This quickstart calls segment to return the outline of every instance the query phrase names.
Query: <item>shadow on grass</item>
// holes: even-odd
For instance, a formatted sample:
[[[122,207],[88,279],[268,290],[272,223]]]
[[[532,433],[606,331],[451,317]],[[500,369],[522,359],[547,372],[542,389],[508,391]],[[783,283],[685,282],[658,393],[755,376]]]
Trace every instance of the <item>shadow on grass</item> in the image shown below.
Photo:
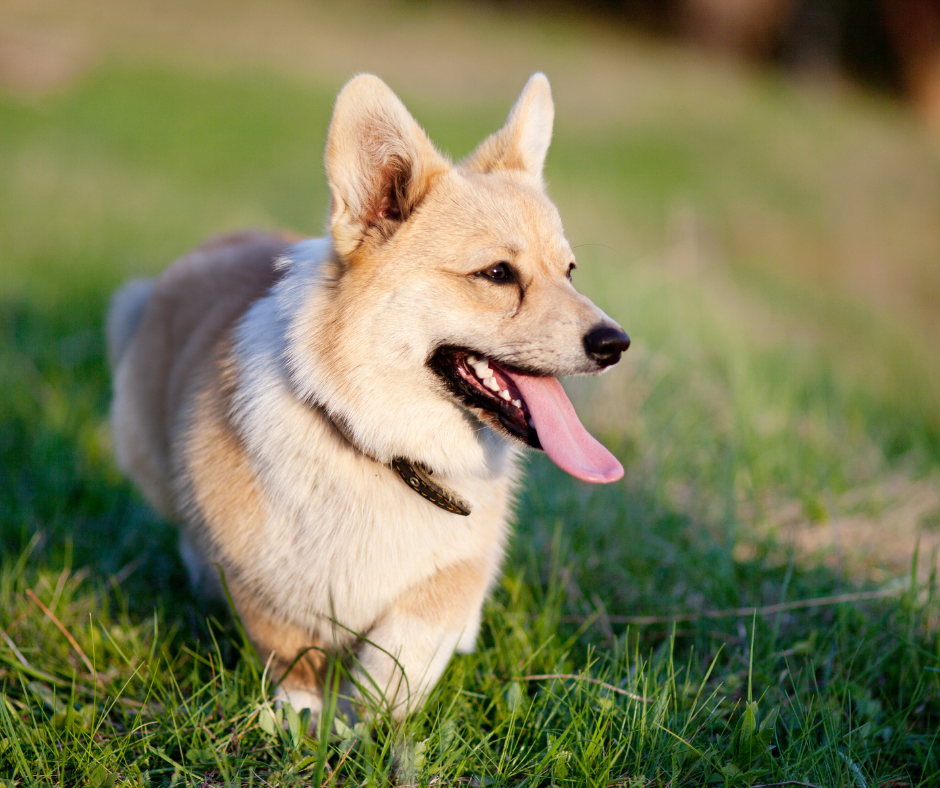
[[[0,409],[5,414],[0,426],[0,542],[4,556],[15,556],[30,546],[32,562],[54,568],[86,569],[100,578],[120,577],[134,613],[147,617],[157,605],[177,614],[192,604],[183,567],[176,554],[176,528],[157,517],[114,466],[106,421],[110,392],[101,328],[105,299],[83,300],[48,308],[21,301],[0,304],[0,371],[5,382],[0,393]]]

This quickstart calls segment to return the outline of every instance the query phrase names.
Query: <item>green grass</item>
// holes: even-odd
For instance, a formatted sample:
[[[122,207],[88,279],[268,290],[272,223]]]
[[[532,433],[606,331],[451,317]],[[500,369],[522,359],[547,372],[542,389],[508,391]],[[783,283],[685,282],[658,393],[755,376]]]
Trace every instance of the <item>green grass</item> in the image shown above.
[[[158,520],[113,466],[106,420],[109,394],[100,327],[110,292],[128,276],[155,271],[208,234],[248,224],[319,232],[327,203],[320,156],[334,92],[257,70],[209,75],[176,68],[111,65],[58,95],[27,101],[0,94],[0,630],[0,779],[14,785],[418,784],[743,786],[794,780],[822,786],[934,786],[940,779],[940,611],[934,574],[886,567],[879,576],[793,549],[776,531],[775,511],[794,500],[808,522],[879,509],[878,483],[893,478],[934,485],[940,462],[940,370],[917,310],[881,307],[819,265],[856,230],[890,246],[891,227],[880,236],[869,226],[877,208],[856,198],[854,219],[831,213],[846,188],[825,164],[835,154],[873,156],[869,187],[887,170],[940,172],[934,158],[916,166],[905,157],[913,133],[882,107],[850,102],[828,108],[769,78],[754,79],[726,113],[695,106],[608,129],[580,129],[561,118],[547,173],[581,262],[575,281],[624,323],[636,341],[620,369],[592,384],[572,385],[580,410],[625,461],[626,481],[603,489],[577,484],[541,458],[533,458],[505,576],[488,608],[477,654],[455,657],[429,703],[403,726],[376,725],[306,738],[287,711],[284,728],[271,724],[259,666],[224,611],[210,610],[188,594],[171,524]],[[499,123],[506,107],[484,107],[460,114],[413,101],[414,111],[444,148],[459,156]],[[750,615],[629,626],[620,619],[774,604],[874,588],[898,592],[882,599]],[[940,208],[939,189],[929,185],[910,200],[938,200],[910,213]],[[932,277],[911,246],[908,269]],[[874,154],[856,140],[882,139]],[[936,566],[935,555],[909,564]]]

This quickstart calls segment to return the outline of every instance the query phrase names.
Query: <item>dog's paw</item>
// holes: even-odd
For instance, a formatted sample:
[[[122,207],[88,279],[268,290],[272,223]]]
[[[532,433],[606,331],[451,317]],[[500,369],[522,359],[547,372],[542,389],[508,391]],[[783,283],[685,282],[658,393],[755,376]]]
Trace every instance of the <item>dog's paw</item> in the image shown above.
[[[290,705],[294,710],[300,713],[305,709],[310,709],[310,729],[314,728],[319,720],[323,706],[322,698],[319,694],[298,688],[288,689],[281,686],[276,691],[274,697],[275,707],[280,708],[286,704]]]

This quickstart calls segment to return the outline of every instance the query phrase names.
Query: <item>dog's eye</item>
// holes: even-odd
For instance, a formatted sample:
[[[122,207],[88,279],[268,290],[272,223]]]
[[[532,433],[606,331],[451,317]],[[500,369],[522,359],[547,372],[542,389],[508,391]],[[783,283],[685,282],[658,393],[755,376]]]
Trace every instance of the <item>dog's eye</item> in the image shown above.
[[[578,266],[574,262],[570,263],[566,274],[566,278],[570,281],[572,280],[572,271]]]
[[[508,283],[513,282],[515,278],[513,270],[508,263],[500,262],[480,272],[480,275],[492,281],[500,283]]]

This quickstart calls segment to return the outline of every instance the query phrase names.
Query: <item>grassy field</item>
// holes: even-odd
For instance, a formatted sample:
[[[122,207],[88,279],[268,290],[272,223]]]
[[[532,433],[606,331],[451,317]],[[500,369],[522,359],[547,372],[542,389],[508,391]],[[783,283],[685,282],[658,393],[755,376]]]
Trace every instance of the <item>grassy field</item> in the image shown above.
[[[940,221],[940,154],[935,143],[888,103],[847,90],[823,97],[777,78],[577,25],[490,17],[454,7],[455,23],[416,5],[388,25],[454,41],[453,62],[473,64],[475,39],[518,45],[513,69],[558,71],[558,125],[546,173],[580,260],[575,282],[624,324],[635,341],[619,368],[598,381],[570,383],[580,413],[625,462],[625,482],[600,489],[576,483],[539,456],[532,459],[505,576],[487,611],[477,654],[455,658],[426,708],[402,726],[335,726],[310,738],[289,709],[273,724],[261,670],[225,611],[208,609],[188,594],[172,526],[158,519],[114,467],[106,418],[109,393],[101,326],[109,294],[128,276],[155,272],[208,234],[248,224],[320,233],[327,197],[320,159],[331,105],[342,76],[311,77],[305,63],[262,48],[251,66],[223,47],[201,61],[158,26],[136,56],[107,39],[76,74],[41,89],[10,82],[0,93],[0,735],[0,785],[373,785],[742,786],[798,784],[852,788],[935,786],[940,782],[940,608],[936,579],[940,524]],[[465,103],[443,96],[429,76],[400,88],[409,106],[443,148],[458,157],[502,122],[511,97],[489,65]],[[100,26],[134,40],[118,12]],[[365,66],[383,72],[382,54],[370,49]],[[609,102],[594,78],[609,77]],[[401,54],[387,69],[402,74]]]

